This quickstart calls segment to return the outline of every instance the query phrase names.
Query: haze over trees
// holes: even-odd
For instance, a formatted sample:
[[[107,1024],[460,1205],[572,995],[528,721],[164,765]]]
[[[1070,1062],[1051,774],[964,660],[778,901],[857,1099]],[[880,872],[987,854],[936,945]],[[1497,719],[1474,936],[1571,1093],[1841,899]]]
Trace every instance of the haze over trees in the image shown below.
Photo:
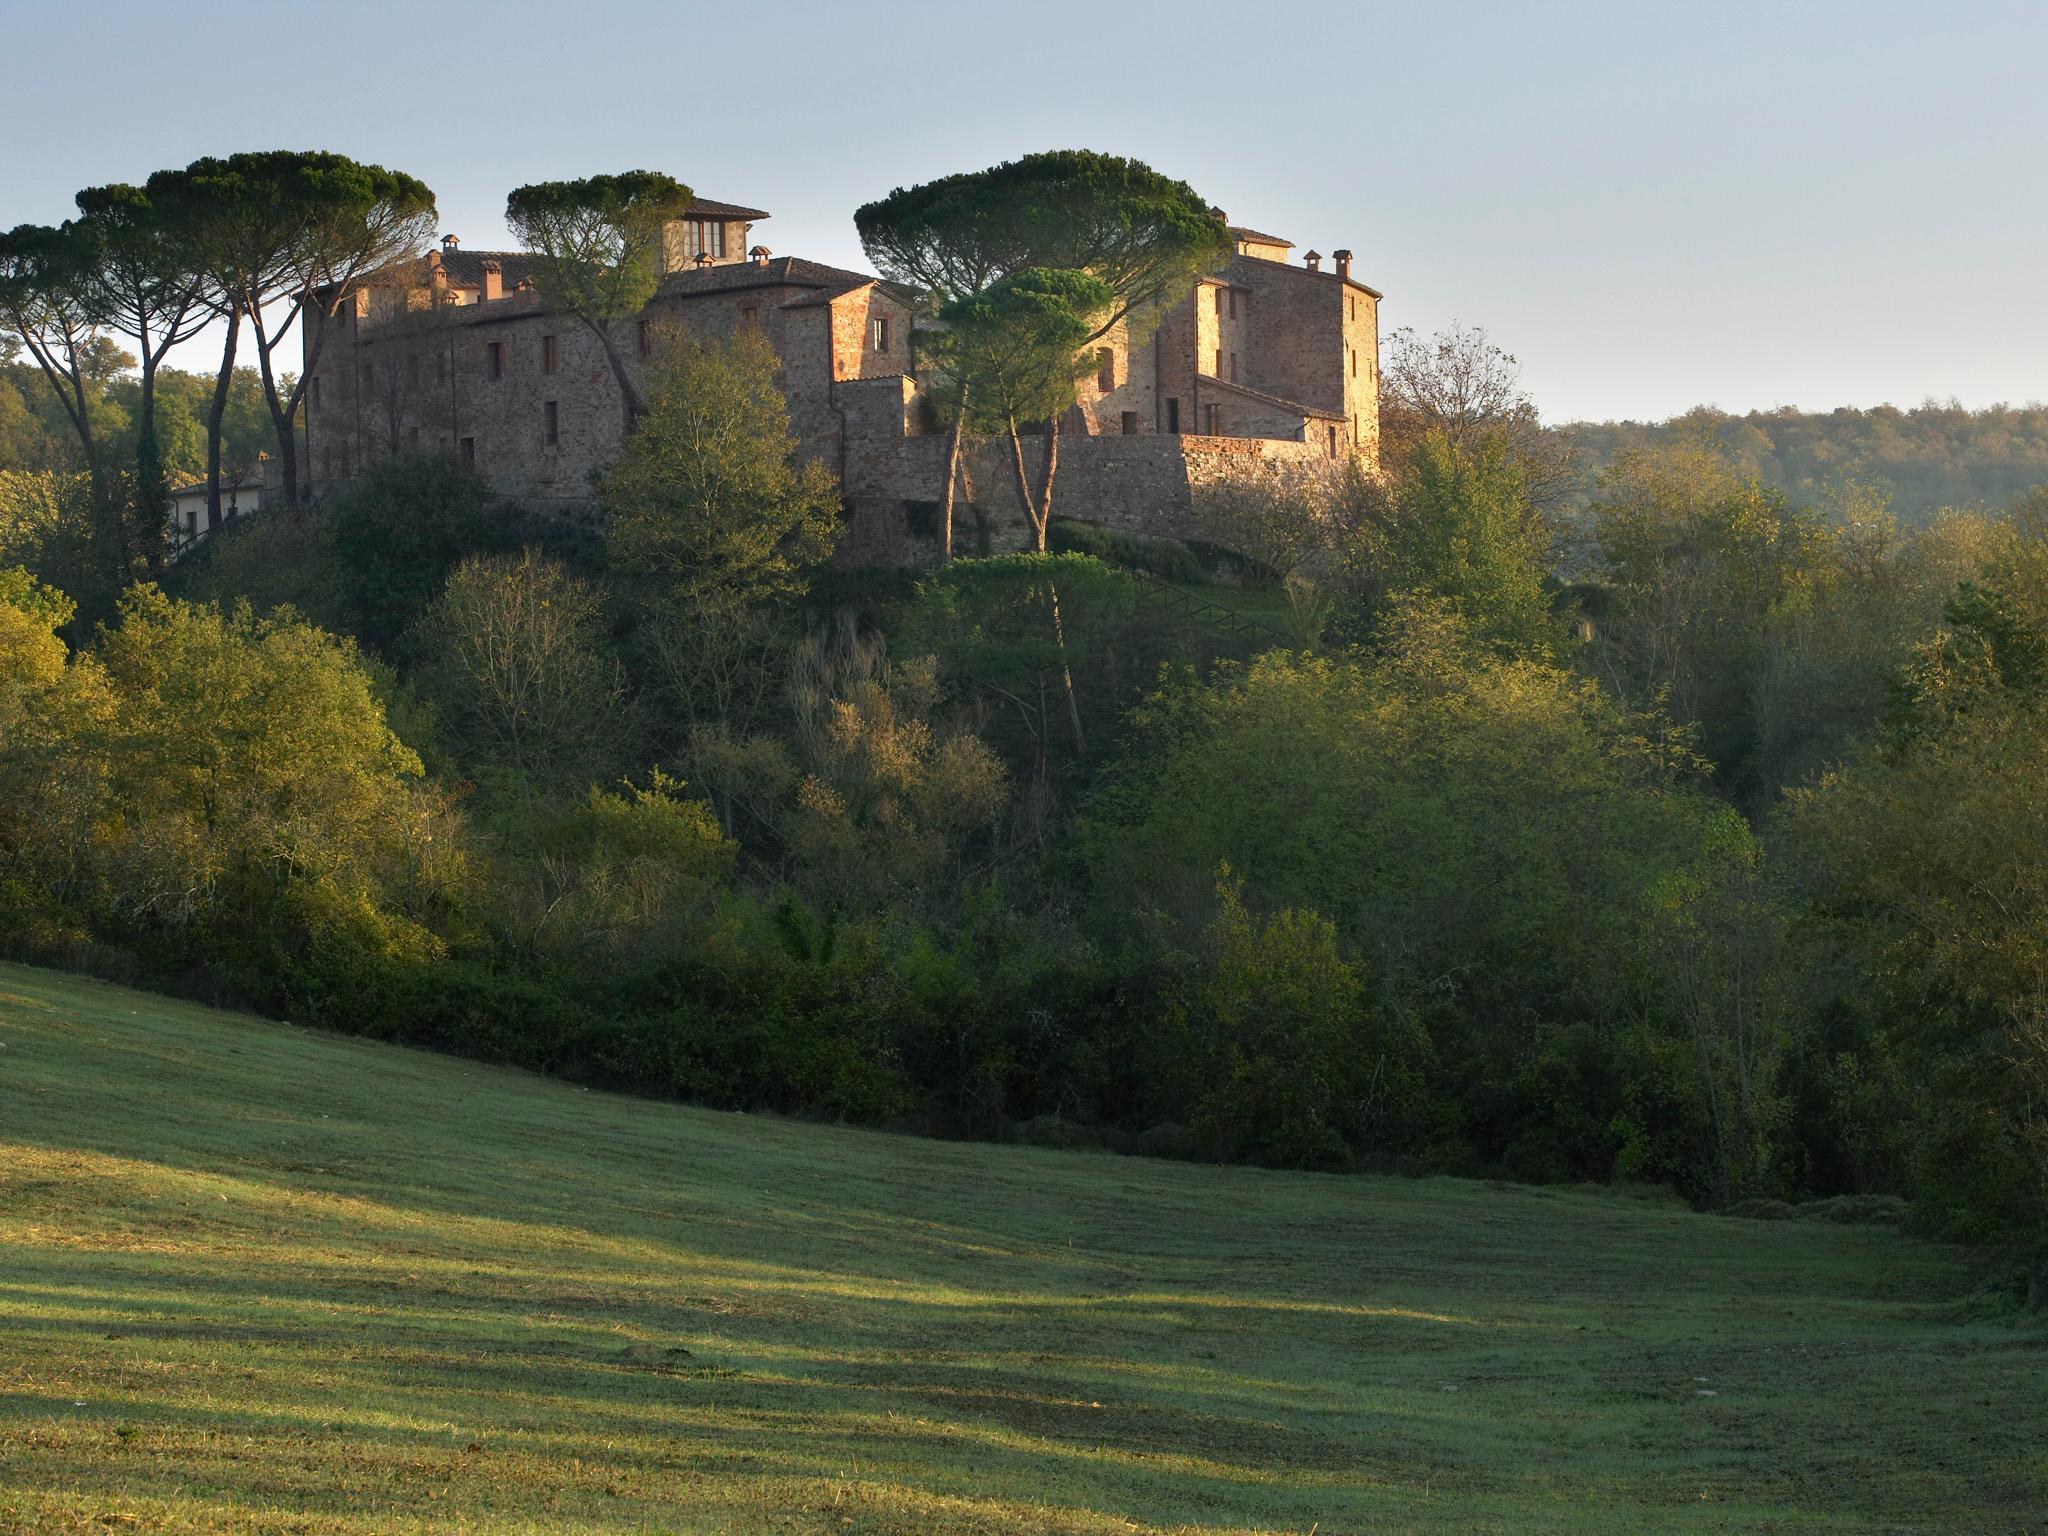
[[[1786,408],[1733,414],[1703,406],[1663,423],[1573,423],[1557,429],[1571,447],[1577,472],[1565,505],[1581,506],[1595,495],[1599,475],[1628,450],[1691,441],[1705,444],[1747,475],[1801,503],[1827,502],[1843,483],[1876,484],[1887,494],[1892,512],[1902,523],[1919,524],[1945,509],[2001,508],[2048,480],[2048,407],[2038,402],[1973,409],[1931,399],[1917,406],[1823,411]]]

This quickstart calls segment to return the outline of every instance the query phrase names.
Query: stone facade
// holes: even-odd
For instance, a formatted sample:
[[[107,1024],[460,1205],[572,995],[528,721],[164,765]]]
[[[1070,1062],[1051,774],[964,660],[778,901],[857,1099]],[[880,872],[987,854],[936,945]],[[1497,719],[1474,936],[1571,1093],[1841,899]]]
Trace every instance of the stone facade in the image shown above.
[[[1253,461],[1324,462],[1350,456],[1377,463],[1377,292],[1350,277],[1347,251],[1326,271],[1315,254],[1295,265],[1287,241],[1235,226],[1236,254],[1151,326],[1120,324],[1105,337],[1064,426],[1054,514],[1149,534],[1186,535],[1190,488]],[[501,494],[541,509],[579,517],[593,508],[593,481],[619,451],[625,416],[601,338],[574,318],[549,309],[524,252],[464,252],[455,240],[354,295],[332,316],[310,315],[304,473],[313,496],[337,488],[378,458],[418,454],[452,455]],[[912,308],[876,278],[747,246],[763,211],[704,201],[664,231],[662,281],[644,312],[610,338],[633,372],[675,331],[709,341],[757,328],[773,346],[800,451],[838,474],[850,512],[844,558],[889,565],[928,558],[947,451],[911,366]],[[1029,540],[1004,443],[970,454],[955,535],[962,549],[1015,547]],[[1025,444],[1034,475],[1043,443]]]

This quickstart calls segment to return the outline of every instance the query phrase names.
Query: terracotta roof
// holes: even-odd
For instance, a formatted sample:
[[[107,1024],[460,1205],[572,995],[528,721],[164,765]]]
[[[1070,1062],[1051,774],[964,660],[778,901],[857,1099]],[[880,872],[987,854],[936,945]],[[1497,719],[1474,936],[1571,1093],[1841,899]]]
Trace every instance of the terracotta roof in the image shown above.
[[[1202,390],[1216,387],[1310,418],[1338,421],[1344,420],[1341,413],[1270,395],[1224,379],[1203,375],[1200,382]]]
[[[709,219],[734,220],[765,220],[771,216],[765,211],[708,199],[699,199],[693,201],[686,215]]]
[[[516,251],[464,250],[459,248],[441,253],[441,266],[448,273],[450,285],[460,287],[481,287],[483,274],[482,265],[486,259],[500,262],[504,290],[510,292],[521,280],[531,276],[532,257],[528,252]]]
[[[1277,245],[1291,249],[1293,242],[1274,235],[1267,234],[1242,226],[1228,226],[1228,232],[1237,237],[1241,241]]]
[[[724,263],[672,273],[662,280],[659,295],[681,297],[759,287],[797,287],[816,291],[786,307],[824,302],[880,280],[872,276],[796,257],[772,257],[760,264],[751,260]]]

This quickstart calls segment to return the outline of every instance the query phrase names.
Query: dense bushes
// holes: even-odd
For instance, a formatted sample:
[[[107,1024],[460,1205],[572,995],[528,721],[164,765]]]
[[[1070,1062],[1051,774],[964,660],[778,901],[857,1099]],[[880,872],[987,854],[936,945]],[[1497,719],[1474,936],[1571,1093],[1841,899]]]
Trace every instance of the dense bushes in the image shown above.
[[[176,581],[195,601],[132,586],[89,641],[67,595],[19,570],[0,574],[0,945],[320,1023],[647,1093],[917,1128],[1310,1167],[1456,1168],[1540,1179],[1656,1180],[1704,1202],[1905,1194],[1946,1230],[2025,1251],[2045,1289],[2048,838],[2036,789],[2048,759],[2048,568],[2038,527],[1956,517],[1902,539],[1868,506],[1851,527],[1787,504],[1696,454],[1622,467],[1599,509],[1605,560],[1568,594],[1582,621],[1575,642],[1517,460],[1426,433],[1396,484],[1340,476],[1299,505],[1278,481],[1238,505],[1325,634],[1358,641],[1231,660],[1155,612],[1128,571],[1078,551],[965,561],[863,594],[808,588],[828,527],[815,483],[723,431],[767,401],[758,352],[681,358],[615,480],[627,532],[602,554],[527,528],[446,466],[386,465],[341,503],[226,530]]]

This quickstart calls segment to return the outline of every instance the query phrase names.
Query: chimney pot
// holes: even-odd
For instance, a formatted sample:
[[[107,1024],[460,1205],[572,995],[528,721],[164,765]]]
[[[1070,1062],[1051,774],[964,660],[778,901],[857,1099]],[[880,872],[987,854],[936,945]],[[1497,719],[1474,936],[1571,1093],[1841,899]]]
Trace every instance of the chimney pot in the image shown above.
[[[1336,273],[1340,278],[1348,278],[1353,255],[1349,249],[1338,249],[1333,254]]]
[[[700,269],[706,269],[713,265],[713,256],[707,251],[700,251],[695,258],[695,265]]]
[[[766,246],[757,244],[748,253],[756,265],[765,266],[772,252]]]
[[[454,233],[443,234],[441,241],[442,251],[446,253],[451,253],[459,247],[459,239]]]
[[[1321,254],[1313,250],[1306,252],[1304,259],[1306,268],[1311,271],[1320,271]]]

